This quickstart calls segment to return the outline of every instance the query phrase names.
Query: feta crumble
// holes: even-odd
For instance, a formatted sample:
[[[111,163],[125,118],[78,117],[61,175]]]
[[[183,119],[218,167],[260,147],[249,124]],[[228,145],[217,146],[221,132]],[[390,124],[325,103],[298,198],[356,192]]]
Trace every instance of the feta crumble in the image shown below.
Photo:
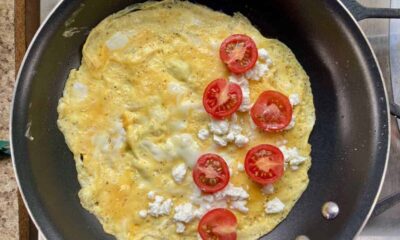
[[[249,195],[242,187],[236,187],[232,184],[227,184],[229,185],[219,192],[212,194],[202,194],[200,190],[196,187],[194,187],[194,191],[190,198],[193,204],[199,207],[194,211],[197,218],[201,218],[205,213],[212,209],[219,208],[227,208],[230,202],[230,208],[235,209],[244,213],[246,213],[246,206]]]
[[[288,130],[292,129],[295,125],[295,119],[296,119],[295,115],[293,115],[291,120],[289,124],[284,128],[284,130]]]
[[[268,184],[264,186],[263,186],[261,190],[262,192],[263,193],[269,195],[269,194],[273,194],[274,192],[274,186],[272,184]]]
[[[231,208],[234,209],[235,209],[243,213],[247,213],[249,209],[246,207],[247,201],[239,200],[241,201],[233,201],[231,204]]]
[[[265,212],[268,214],[278,213],[283,211],[285,207],[285,206],[281,201],[279,198],[275,197],[275,198],[265,203]]]
[[[173,204],[171,199],[168,199],[164,200],[164,197],[156,195],[154,201],[150,203],[149,204],[148,214],[154,217],[158,217],[164,215],[169,215],[171,208]]]
[[[292,168],[292,170],[297,170],[299,165],[300,165],[307,160],[307,157],[301,156],[297,148],[296,147],[290,148],[284,146],[279,147],[284,156],[284,158],[285,164],[289,164]]]
[[[238,163],[237,167],[238,171],[243,172],[244,170],[244,165],[242,163]]]
[[[173,178],[176,183],[181,183],[183,180],[185,176],[187,169],[185,163],[182,163],[176,166],[176,167],[172,169],[172,174]]]
[[[213,139],[216,144],[220,146],[227,146],[227,142],[226,139],[220,136],[214,134]]]
[[[209,137],[210,133],[208,130],[203,128],[204,129],[200,129],[197,135],[199,139],[203,140],[203,141],[207,139]]]
[[[209,126],[210,132],[219,135],[223,135],[228,133],[229,129],[229,122],[226,120],[219,120],[211,119],[211,121],[209,124]]]
[[[298,94],[293,94],[289,95],[289,100],[292,106],[298,105],[300,103],[300,99]]]
[[[244,147],[249,142],[249,138],[241,134],[237,135],[235,138],[235,142],[236,146],[240,147]]]
[[[168,93],[170,93],[172,95],[180,95],[184,94],[186,90],[185,87],[180,84],[176,82],[169,82],[167,87]]]
[[[139,213],[138,213],[141,218],[146,218],[147,216],[147,211],[145,210],[140,210]]]
[[[183,233],[185,230],[185,225],[183,223],[179,222],[177,222],[176,225],[176,232],[179,233]]]
[[[241,87],[242,93],[242,103],[238,110],[242,112],[245,112],[249,110],[251,105],[250,93],[249,84],[248,80],[242,75],[233,75],[229,76],[229,82],[237,84]]]
[[[269,68],[267,64],[257,62],[254,67],[245,73],[245,77],[252,80],[259,81],[269,70]]]
[[[153,200],[155,197],[155,192],[154,191],[150,191],[150,193],[149,191],[147,195],[148,199]]]
[[[195,212],[195,210],[192,204],[190,203],[184,203],[186,204],[179,205],[176,207],[175,208],[175,213],[173,219],[177,222],[182,222],[187,223],[191,221],[192,219],[196,217]]]

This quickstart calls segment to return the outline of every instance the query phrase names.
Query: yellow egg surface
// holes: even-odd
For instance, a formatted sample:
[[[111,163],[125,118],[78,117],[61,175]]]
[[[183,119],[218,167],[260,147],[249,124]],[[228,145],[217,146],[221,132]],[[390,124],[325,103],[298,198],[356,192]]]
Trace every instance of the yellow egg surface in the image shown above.
[[[288,47],[277,40],[265,38],[240,12],[231,16],[189,2],[173,1],[162,1],[134,5],[108,17],[92,30],[84,46],[81,66],[71,71],[58,106],[58,124],[74,157],[81,187],[79,197],[83,206],[97,217],[107,232],[119,239],[198,239],[197,226],[200,218],[208,210],[215,207],[226,207],[236,215],[238,223],[237,232],[238,239],[256,239],[270,231],[285,218],[308,185],[308,170],[311,165],[309,137],[315,121],[314,107],[309,78]],[[267,133],[255,128],[248,111],[238,112],[231,118],[224,121],[230,126],[237,125],[249,142],[240,147],[233,140],[228,141],[226,135],[210,132],[210,126],[214,120],[205,112],[202,103],[203,92],[208,83],[217,78],[231,79],[232,75],[219,57],[219,46],[226,37],[237,33],[246,34],[252,38],[259,49],[264,49],[268,54],[269,60],[262,64],[268,67],[256,81],[249,76],[248,85],[252,104],[263,91],[275,90],[287,95],[297,94],[299,102],[293,109],[295,124],[293,128],[277,133]],[[241,167],[247,151],[256,145],[265,143],[282,146],[288,149],[296,149],[302,160],[301,164],[293,165],[288,162],[283,177],[273,184],[273,193],[264,193],[261,186],[251,181]],[[236,196],[208,196],[199,192],[192,178],[192,168],[200,154],[215,153],[224,157],[231,170],[230,186],[244,191],[248,196],[243,202],[247,210],[238,210],[233,205]],[[277,197],[284,205],[283,210],[267,214],[265,204]],[[177,220],[177,207],[190,203],[189,216],[184,220]],[[173,173],[180,164],[186,171],[177,181]],[[214,134],[227,141],[226,146],[215,143]],[[201,140],[197,134],[203,129],[210,133]],[[157,196],[160,204],[155,203],[156,199],[153,195]]]

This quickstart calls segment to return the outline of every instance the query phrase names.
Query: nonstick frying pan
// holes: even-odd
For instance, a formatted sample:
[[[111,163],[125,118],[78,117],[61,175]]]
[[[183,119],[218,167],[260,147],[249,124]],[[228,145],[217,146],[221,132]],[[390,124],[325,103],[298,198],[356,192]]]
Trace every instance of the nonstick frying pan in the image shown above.
[[[381,73],[375,57],[356,21],[367,17],[395,17],[400,15],[396,10],[373,10],[364,8],[352,0],[343,1],[354,14],[350,14],[341,2],[333,0],[274,0],[262,1],[200,0],[196,2],[230,14],[240,11],[267,37],[279,39],[290,47],[310,77],[316,112],[316,124],[310,139],[313,163],[309,172],[310,184],[287,218],[263,239],[294,239],[299,235],[305,235],[312,239],[352,239],[365,223],[373,208],[380,190],[387,163],[390,142],[389,103]],[[80,187],[72,156],[56,124],[57,116],[56,108],[70,69],[79,67],[82,47],[90,30],[107,16],[129,5],[140,1],[120,0],[70,0],[61,2],[43,25],[30,46],[20,70],[14,97],[11,124],[11,141],[14,166],[22,194],[30,213],[38,227],[48,239],[88,240],[93,239],[114,239],[114,237],[105,233],[97,219],[81,206],[77,194]],[[334,201],[340,206],[340,213],[335,220],[325,220],[321,214],[321,206],[327,201]],[[64,31],[73,29],[73,34],[67,36]],[[397,110],[393,104],[393,114]]]

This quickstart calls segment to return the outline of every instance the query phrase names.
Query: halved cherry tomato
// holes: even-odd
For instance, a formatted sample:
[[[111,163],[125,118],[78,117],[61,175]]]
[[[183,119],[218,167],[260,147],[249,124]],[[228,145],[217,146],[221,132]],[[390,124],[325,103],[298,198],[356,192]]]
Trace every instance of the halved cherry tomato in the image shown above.
[[[292,107],[289,100],[287,96],[275,91],[265,91],[260,95],[255,103],[252,107],[250,111],[251,116],[255,124],[262,129],[269,132],[274,132],[282,130],[291,123],[292,115]]]
[[[198,225],[198,231],[200,235],[203,240],[236,240],[237,236],[236,232],[237,222],[236,216],[230,211],[226,209],[222,208],[217,208],[219,209],[214,209],[208,212],[203,216]]]
[[[221,60],[225,63],[231,72],[238,74],[244,73],[250,69],[254,66],[258,58],[258,51],[255,42],[249,36],[242,34],[234,34],[225,39],[222,43],[220,47],[220,56]]]
[[[234,83],[230,83],[225,79],[216,79],[209,84],[206,88],[203,95],[203,104],[206,111],[215,118],[220,119],[232,115],[240,106],[242,102],[242,92],[240,86]]]
[[[250,179],[260,184],[265,185],[276,181],[283,175],[284,169],[284,157],[280,149],[272,145],[265,144],[261,144],[249,150],[246,155],[245,162],[245,170]]]
[[[201,156],[198,160],[193,170],[193,178],[196,185],[204,192],[209,193],[213,193],[218,191],[224,188],[228,183],[230,178],[229,169],[226,162],[223,158],[216,154],[209,153]]]

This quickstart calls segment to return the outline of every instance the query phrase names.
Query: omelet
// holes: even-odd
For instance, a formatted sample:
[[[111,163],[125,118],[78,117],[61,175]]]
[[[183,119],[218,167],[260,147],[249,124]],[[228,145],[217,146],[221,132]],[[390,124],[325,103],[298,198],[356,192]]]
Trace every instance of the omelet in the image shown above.
[[[106,18],[93,29],[84,44],[82,62],[79,68],[71,70],[58,106],[58,125],[74,157],[80,185],[79,196],[82,206],[97,217],[106,231],[119,239],[198,239],[197,226],[200,218],[209,210],[218,207],[230,209],[237,218],[237,239],[256,239],[273,230],[289,213],[306,188],[309,181],[307,173],[311,165],[309,137],[315,121],[315,112],[309,78],[290,49],[278,40],[266,38],[240,12],[230,16],[193,3],[171,0],[136,4]],[[293,121],[285,131],[271,133],[265,132],[255,126],[247,110],[265,90],[275,90],[289,96],[293,105]],[[249,179],[243,169],[243,164],[247,151],[258,144],[271,144],[280,147],[285,159],[285,171],[283,177],[273,184],[262,187]],[[203,92],[210,81],[221,78],[240,83],[244,94],[241,109],[231,117],[223,120],[216,120],[210,117],[203,108],[202,100]],[[220,43],[227,37],[235,33],[245,34],[254,40],[260,53],[255,68],[242,75],[231,74],[219,56]],[[192,169],[198,158],[202,153],[217,153],[228,162],[231,177],[228,186],[221,191],[213,194],[202,193],[193,182]]]

